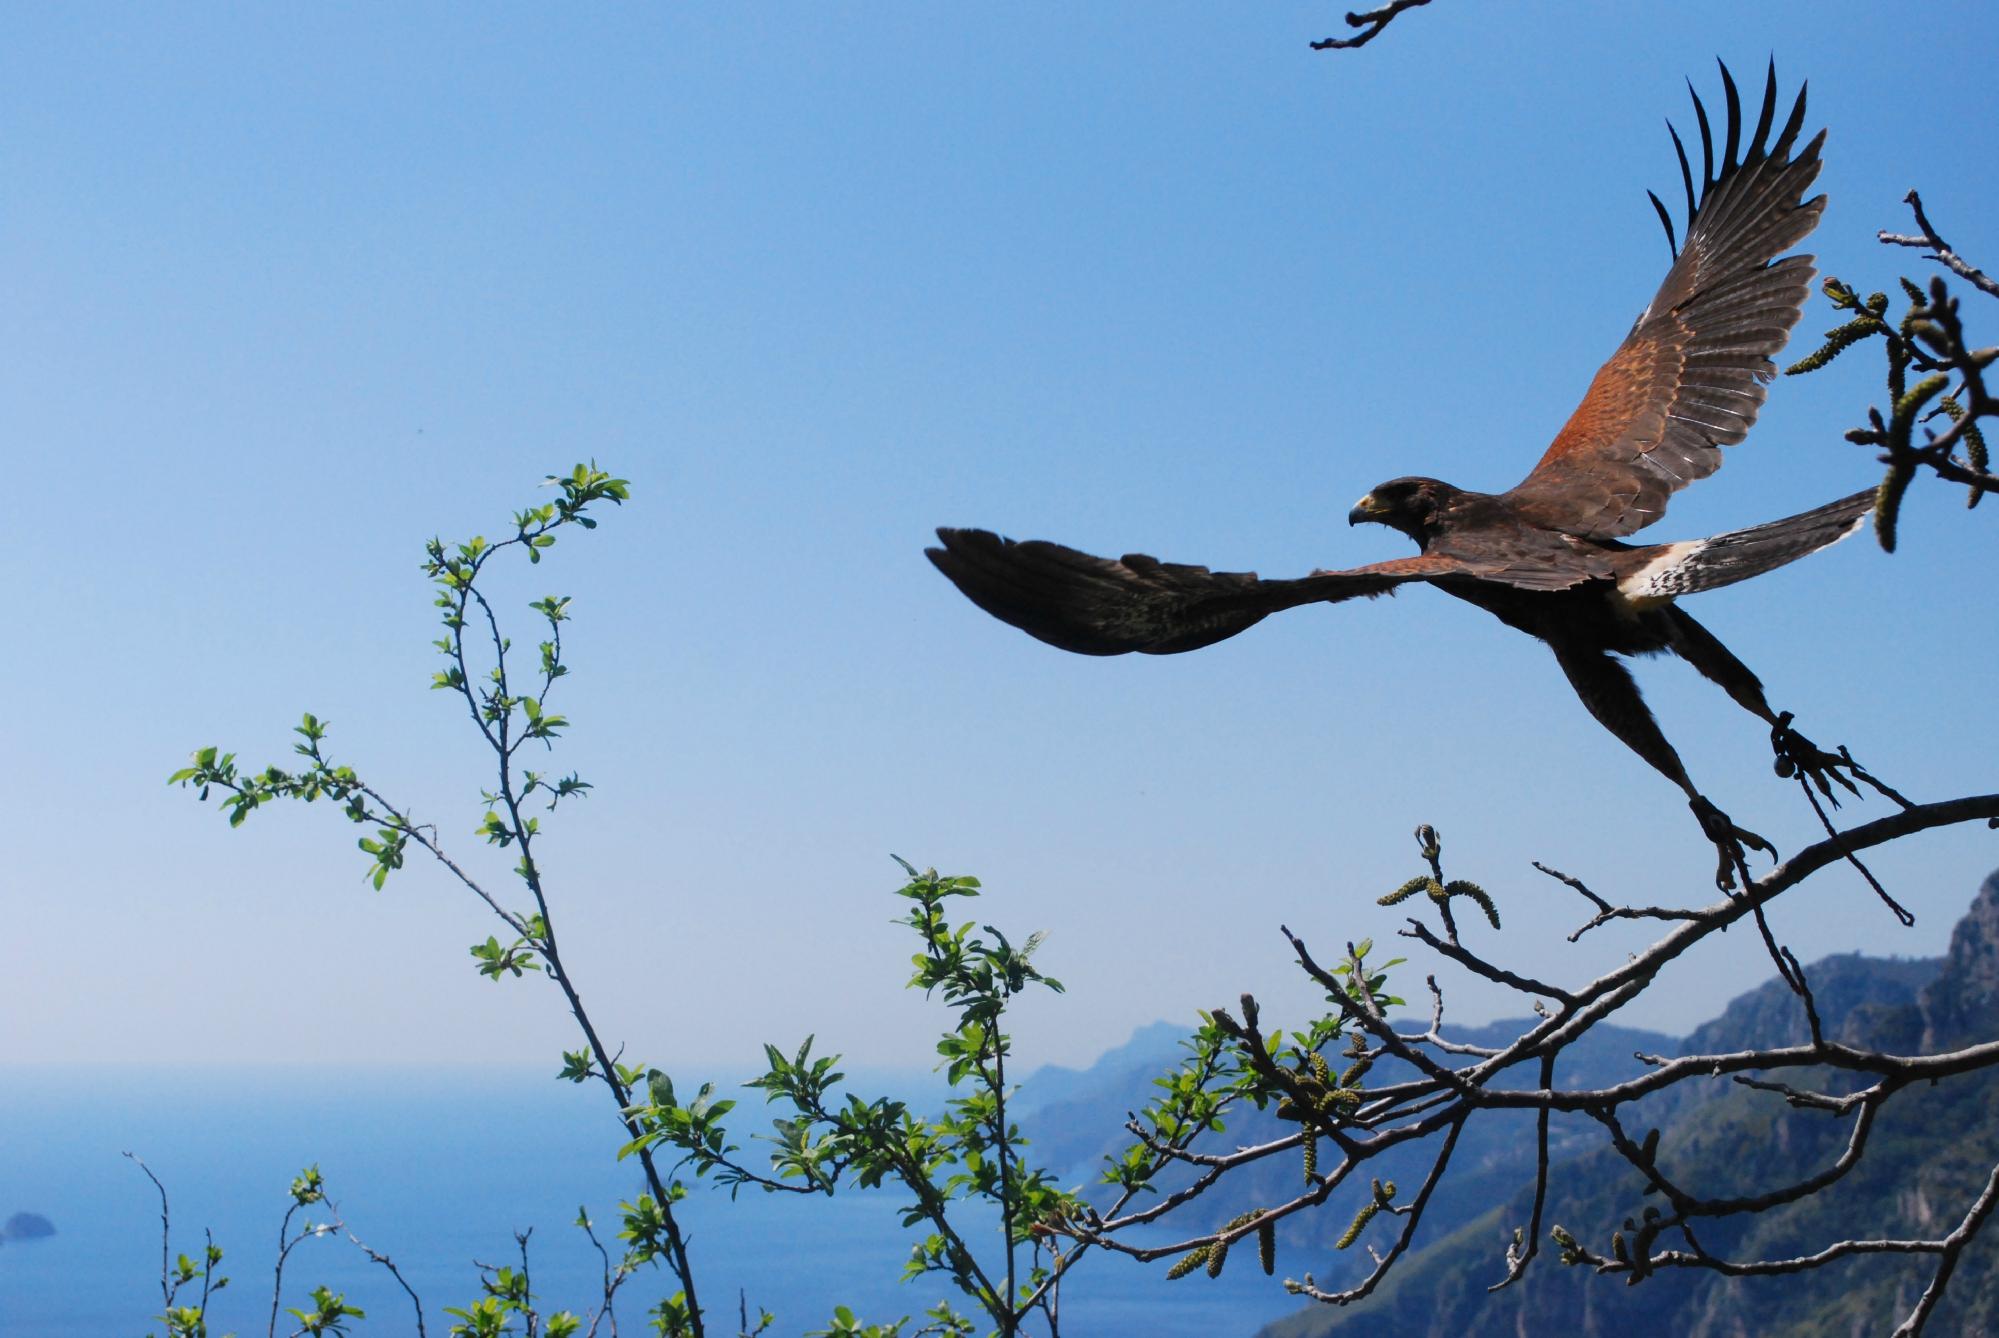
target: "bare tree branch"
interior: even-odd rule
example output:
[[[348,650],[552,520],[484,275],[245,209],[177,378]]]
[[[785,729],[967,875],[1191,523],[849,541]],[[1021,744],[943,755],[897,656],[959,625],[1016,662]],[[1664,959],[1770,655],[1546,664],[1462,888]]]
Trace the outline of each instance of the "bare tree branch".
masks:
[[[1925,249],[1932,252],[1927,258],[1941,264],[1989,295],[1999,298],[1999,282],[1963,259],[1944,241],[1927,216],[1918,192],[1912,188],[1903,199],[1913,211],[1920,233],[1916,235],[1896,234],[1883,229],[1877,233],[1878,239],[1885,244]]]
[[[1490,1291],[1518,1282],[1538,1257],[1544,1229],[1559,1243],[1563,1262],[1641,1278],[1658,1268],[1703,1268],[1729,1277],[1804,1271],[1868,1253],[1930,1253],[1940,1258],[1930,1290],[1940,1297],[1961,1250],[1990,1216],[1999,1178],[1967,1209],[1957,1231],[1940,1241],[1844,1240],[1791,1260],[1727,1261],[1702,1250],[1696,1230],[1706,1220],[1764,1213],[1808,1199],[1848,1176],[1865,1158],[1880,1116],[1891,1101],[1940,1081],[1999,1068],[1999,1039],[1932,1054],[1895,1053],[1830,1038],[1798,958],[1770,932],[1764,911],[1777,897],[1863,851],[1928,830],[1975,821],[1999,824],[1999,793],[1909,806],[1824,838],[1712,904],[1681,909],[1624,907],[1572,876],[1535,865],[1589,901],[1595,924],[1618,918],[1667,920],[1669,932],[1624,963],[1581,985],[1558,985],[1505,967],[1460,942],[1445,898],[1430,898],[1442,926],[1414,919],[1403,933],[1476,975],[1533,998],[1539,1019],[1504,1046],[1470,1046],[1446,1039],[1443,991],[1431,977],[1428,1027],[1399,1029],[1387,1018],[1378,986],[1385,976],[1366,962],[1367,945],[1347,945],[1344,965],[1327,968],[1299,935],[1283,930],[1300,969],[1326,992],[1336,1011],[1304,1032],[1266,1032],[1254,997],[1241,997],[1241,1020],[1227,1008],[1211,1010],[1208,1018],[1236,1047],[1242,1093],[1277,1102],[1279,1115],[1300,1121],[1300,1133],[1227,1150],[1194,1148],[1165,1139],[1135,1116],[1127,1127],[1161,1163],[1180,1163],[1196,1173],[1189,1182],[1141,1210],[1062,1225],[1063,1235],[1139,1259],[1213,1260],[1241,1238],[1371,1184],[1348,1240],[1379,1212],[1401,1219],[1395,1239],[1360,1281],[1342,1290],[1321,1285],[1310,1276],[1286,1286],[1321,1303],[1345,1305],[1369,1296],[1404,1257],[1468,1123],[1496,1111],[1534,1111],[1536,1140],[1530,1209],[1506,1250],[1504,1273]],[[1646,1069],[1635,1077],[1592,1087],[1561,1087],[1556,1080],[1559,1055],[1652,986],[1662,969],[1744,918],[1762,922],[1768,951],[1799,1001],[1809,1039],[1803,1044],[1667,1057],[1638,1055]],[[1779,1096],[1793,1108],[1851,1117],[1839,1152],[1767,1183],[1716,1194],[1661,1163],[1657,1128],[1638,1138],[1625,1124],[1633,1104],[1676,1087],[1719,1080]],[[1613,1237],[1609,1253],[1594,1251],[1545,1218],[1559,1169],[1550,1153],[1551,1121],[1557,1112],[1588,1116],[1657,1199]],[[1333,1162],[1308,1171],[1303,1191],[1209,1231],[1164,1243],[1121,1241],[1119,1234],[1184,1212],[1227,1179],[1272,1156],[1296,1156],[1322,1139],[1331,1145]],[[1371,1160],[1442,1134],[1417,1195],[1405,1202],[1361,1171]],[[1394,1059],[1413,1077],[1362,1091],[1359,1076],[1378,1058]],[[1316,1050],[1353,1028],[1351,1079],[1336,1072]],[[1418,836],[1432,880],[1444,886],[1439,840],[1427,827]],[[1851,1092],[1813,1090],[1820,1078],[1844,1073],[1866,1080]],[[1510,1071],[1532,1062],[1532,1085],[1501,1085]],[[1936,1305],[1933,1298],[1909,1316],[1915,1333]],[[1659,1248],[1669,1232],[1686,1240],[1685,1249]]]
[[[1358,30],[1357,35],[1346,38],[1330,38],[1314,41],[1310,45],[1313,50],[1357,49],[1366,45],[1382,32],[1393,20],[1405,11],[1427,5],[1431,0],[1390,0],[1374,9],[1362,12],[1349,12],[1344,16],[1347,27]]]

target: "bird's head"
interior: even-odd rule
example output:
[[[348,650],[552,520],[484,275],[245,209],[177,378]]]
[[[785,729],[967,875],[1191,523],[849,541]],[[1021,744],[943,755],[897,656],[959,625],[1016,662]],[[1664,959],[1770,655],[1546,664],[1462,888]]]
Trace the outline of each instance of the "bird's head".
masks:
[[[1458,490],[1438,480],[1421,477],[1402,477],[1377,485],[1351,509],[1348,515],[1350,525],[1365,521],[1383,524],[1402,532],[1423,545],[1434,532],[1440,511]]]

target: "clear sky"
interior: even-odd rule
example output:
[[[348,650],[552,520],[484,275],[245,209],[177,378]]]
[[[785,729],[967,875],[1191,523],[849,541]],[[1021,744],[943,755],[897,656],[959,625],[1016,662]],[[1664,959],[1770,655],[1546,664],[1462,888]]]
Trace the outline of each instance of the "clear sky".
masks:
[[[1811,128],[1828,125],[1820,267],[1871,289],[1917,264],[1874,243],[1913,184],[1959,249],[1999,265],[1991,5],[1935,2],[1905,26],[1871,3],[1434,4],[1361,53],[1312,53],[1341,5],[1146,4],[13,7],[0,23],[0,394],[11,448],[3,810],[11,817],[0,1060],[521,1061],[552,1068],[570,1025],[547,988],[478,980],[464,947],[491,930],[475,904],[426,868],[371,891],[350,828],[325,810],[267,810],[238,833],[162,779],[205,742],[281,759],[303,709],[333,722],[332,748],[503,880],[472,836],[486,765],[458,709],[434,693],[422,540],[496,531],[545,472],[593,457],[634,482],[632,505],[501,591],[514,609],[549,590],[575,595],[564,766],[599,788],[554,821],[544,854],[573,966],[606,1031],[652,1061],[736,1068],[808,1031],[867,1064],[924,1064],[939,1014],[906,994],[890,852],[988,880],[981,918],[1050,935],[1043,962],[1071,991],[1020,1013],[1023,1057],[1081,1062],[1144,1023],[1257,992],[1276,1021],[1308,1004],[1276,928],[1285,922],[1325,948],[1399,924],[1372,900],[1418,870],[1410,828],[1439,826],[1449,869],[1494,891],[1507,929],[1471,937],[1518,967],[1567,979],[1592,974],[1636,945],[1612,932],[1567,946],[1581,904],[1528,867],[1538,857],[1627,900],[1705,901],[1712,861],[1678,794],[1585,716],[1544,648],[1437,592],[1290,614],[1198,655],[1096,661],[1055,652],[976,612],[921,559],[931,527],[950,523],[1281,576],[1404,554],[1401,536],[1343,519],[1370,484],[1408,472],[1503,489],[1539,454],[1663,274],[1667,251],[1643,192],[1678,190],[1664,118],[1689,119],[1683,80],[1717,91],[1713,60],[1811,82]],[[1822,743],[1840,742],[1919,798],[1994,788],[1992,512],[1919,487],[1892,559],[1864,539],[1691,605]],[[1873,354],[1776,387],[1753,437],[1652,533],[1688,538],[1799,511],[1871,483],[1876,466],[1838,435],[1882,395]],[[1801,952],[1936,953],[1999,849],[1983,828],[1909,842],[1879,864],[1921,923],[1903,932],[1849,875],[1828,873],[1778,907],[1776,929]],[[1697,779],[1734,816],[1792,850],[1813,834],[1808,810],[1770,774],[1764,729],[1679,663],[1649,663],[1639,677]],[[1769,972],[1750,934],[1670,975],[1626,1021],[1680,1029]],[[1461,1019],[1520,1008],[1444,974]],[[1833,323],[1815,296],[1804,335]]]

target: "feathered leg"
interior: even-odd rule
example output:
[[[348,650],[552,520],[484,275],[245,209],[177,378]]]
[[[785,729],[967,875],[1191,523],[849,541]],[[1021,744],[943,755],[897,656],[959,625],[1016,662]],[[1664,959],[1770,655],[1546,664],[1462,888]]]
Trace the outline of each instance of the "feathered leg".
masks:
[[[1585,707],[1612,733],[1684,791],[1703,831],[1716,847],[1719,856],[1716,881],[1723,889],[1734,887],[1736,870],[1744,866],[1744,846],[1775,856],[1774,848],[1759,835],[1737,826],[1695,788],[1677,754],[1660,729],[1628,671],[1608,654],[1594,649],[1551,643],[1560,664]],[[1751,685],[1756,680],[1743,669]]]
[[[1724,688],[1736,702],[1771,726],[1771,739],[1779,774],[1786,776],[1802,773],[1837,806],[1832,787],[1835,782],[1856,796],[1861,792],[1845,772],[1860,772],[1850,757],[1825,751],[1791,727],[1791,713],[1777,713],[1769,706],[1758,678],[1711,633],[1676,605],[1667,610],[1670,647],[1705,677]]]

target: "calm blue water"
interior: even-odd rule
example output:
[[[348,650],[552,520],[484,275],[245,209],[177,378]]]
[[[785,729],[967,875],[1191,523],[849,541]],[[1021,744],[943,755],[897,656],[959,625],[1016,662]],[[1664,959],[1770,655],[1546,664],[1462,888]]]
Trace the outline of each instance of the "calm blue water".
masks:
[[[441,1309],[479,1296],[473,1261],[515,1263],[512,1230],[533,1228],[530,1263],[545,1313],[565,1306],[585,1315],[601,1291],[599,1258],[571,1223],[585,1204],[615,1257],[616,1203],[636,1190],[632,1168],[615,1161],[619,1130],[600,1087],[575,1088],[534,1072],[273,1069],[88,1071],[31,1067],[0,1069],[0,1220],[17,1211],[41,1212],[57,1225],[56,1238],[0,1245],[0,1334],[10,1338],[137,1338],[159,1311],[160,1225],[156,1191],[120,1151],[135,1150],[165,1182],[171,1198],[175,1251],[198,1255],[204,1226],[212,1230],[232,1283],[210,1308],[212,1333],[264,1334],[269,1318],[278,1229],[292,1176],[317,1161],[348,1225],[373,1247],[392,1256],[423,1299],[431,1335],[449,1328]],[[710,1319],[733,1318],[738,1290],[779,1317],[772,1333],[794,1335],[822,1326],[837,1302],[875,1320],[919,1313],[945,1295],[938,1283],[898,1283],[912,1237],[897,1226],[898,1195],[784,1196],[696,1192],[683,1213]],[[1297,1306],[1270,1280],[1239,1264],[1217,1283],[1200,1275],[1167,1285],[1160,1269],[1102,1256],[1082,1263],[1063,1291],[1064,1333],[1241,1338]],[[309,1288],[323,1283],[369,1311],[360,1335],[414,1333],[411,1305],[389,1276],[346,1242],[329,1238],[300,1245],[286,1267],[285,1305],[301,1305]],[[656,1272],[626,1283],[617,1309],[625,1334],[644,1334],[643,1309],[670,1288]],[[737,1114],[760,1113],[755,1095]]]

